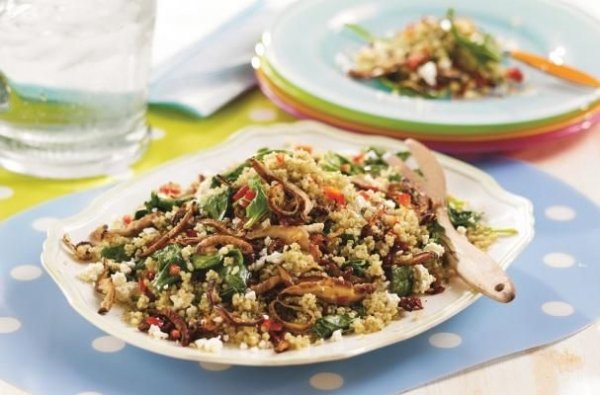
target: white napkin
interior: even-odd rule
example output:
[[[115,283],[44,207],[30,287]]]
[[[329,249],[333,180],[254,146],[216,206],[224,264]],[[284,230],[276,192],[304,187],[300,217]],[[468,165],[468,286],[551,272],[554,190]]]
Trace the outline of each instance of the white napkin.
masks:
[[[255,84],[254,75],[250,63],[255,44],[259,41],[260,35],[281,8],[290,1],[244,0],[223,0],[216,2],[200,2],[192,0],[158,2],[153,59],[154,67],[150,82],[149,103],[179,108],[199,117],[206,117]]]

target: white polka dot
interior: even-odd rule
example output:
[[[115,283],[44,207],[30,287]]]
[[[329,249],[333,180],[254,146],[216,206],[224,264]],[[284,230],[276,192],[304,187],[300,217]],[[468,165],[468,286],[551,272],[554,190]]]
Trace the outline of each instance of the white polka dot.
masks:
[[[14,193],[13,189],[9,187],[4,186],[0,186],[0,199],[7,199],[11,197]]]
[[[99,392],[93,391],[84,391],[76,394],[77,395],[103,395]]]
[[[558,301],[553,301],[551,302],[547,302],[543,304],[541,308],[542,308],[543,312],[551,316],[559,317],[563,317],[571,315],[574,313],[574,308],[569,304],[564,302]]]
[[[42,232],[45,232],[59,220],[57,218],[49,217],[42,217],[33,221],[32,226],[35,230]]]
[[[151,139],[154,140],[159,140],[164,138],[166,134],[164,130],[160,129],[161,128],[152,127],[151,130]]]
[[[202,368],[209,371],[222,371],[230,369],[233,366],[226,364],[211,363],[205,362],[200,362],[199,364],[201,368]]]
[[[38,278],[41,276],[42,272],[41,268],[37,266],[31,265],[21,265],[13,268],[10,273],[11,277],[17,280],[22,281],[30,281]]]
[[[558,205],[556,206],[551,206],[545,209],[545,213],[546,217],[552,220],[559,221],[568,221],[573,219],[576,215],[575,211],[571,207]]]
[[[251,111],[249,116],[251,120],[259,122],[263,122],[270,121],[274,120],[276,118],[276,114],[275,110],[266,108],[259,108]]]
[[[14,318],[10,317],[0,317],[0,334],[5,334],[14,332],[18,330],[21,326],[21,325],[20,321]]]
[[[124,342],[112,336],[102,336],[93,340],[92,347],[99,352],[110,353],[119,351],[124,348],[125,344]]]
[[[557,252],[553,252],[555,253],[550,253],[546,254],[543,258],[543,262],[547,265],[551,267],[558,268],[567,268],[573,266],[575,263],[575,258],[569,254]]]
[[[335,390],[340,388],[343,384],[344,380],[339,374],[333,373],[324,372],[313,375],[310,379],[310,385],[316,389],[321,390]]]
[[[433,335],[429,337],[429,342],[432,346],[440,348],[454,348],[459,346],[462,342],[462,338],[458,335],[453,333],[445,332],[441,332]]]
[[[585,121],[581,123],[581,127],[584,131],[585,130],[589,129],[592,125],[592,123],[591,122],[586,120],[587,121]]]

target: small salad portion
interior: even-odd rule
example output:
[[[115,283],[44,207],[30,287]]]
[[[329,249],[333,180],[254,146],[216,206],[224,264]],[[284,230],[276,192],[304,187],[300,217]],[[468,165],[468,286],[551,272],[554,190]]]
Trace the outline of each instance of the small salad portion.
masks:
[[[454,12],[451,8],[443,19],[429,16],[407,26],[393,36],[388,38],[376,37],[359,25],[349,24],[345,26],[369,43],[355,54],[353,67],[348,72],[349,76],[358,79],[375,79],[395,93],[410,96],[417,96],[430,99],[470,99],[493,95],[504,95],[512,91],[523,82],[523,75],[520,69],[514,67],[508,68],[503,65],[503,55],[498,41],[491,35],[482,31],[469,19],[455,17]]]

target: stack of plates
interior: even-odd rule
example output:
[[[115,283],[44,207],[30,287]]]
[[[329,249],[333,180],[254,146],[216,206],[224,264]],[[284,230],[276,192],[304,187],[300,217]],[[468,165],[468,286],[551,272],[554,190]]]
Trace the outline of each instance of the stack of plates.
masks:
[[[253,63],[260,84],[264,92],[283,109],[298,116],[317,120],[358,132],[419,139],[439,150],[450,152],[484,152],[521,148],[584,131],[600,119],[600,90],[571,84],[507,59],[525,72],[525,83],[522,89],[511,95],[470,100],[431,100],[397,95],[380,89],[374,84],[350,79],[345,71],[355,52],[366,44],[344,27],[348,23],[359,24],[377,36],[387,36],[426,15],[443,16],[449,4],[440,0],[305,0],[296,3],[280,15],[264,35]],[[580,10],[555,0],[514,0],[499,2],[483,2],[476,0],[457,0],[453,5],[458,15],[469,17],[508,47],[538,54],[546,54],[556,61],[565,63],[592,74],[600,73],[600,52],[594,50],[600,37],[600,23]]]

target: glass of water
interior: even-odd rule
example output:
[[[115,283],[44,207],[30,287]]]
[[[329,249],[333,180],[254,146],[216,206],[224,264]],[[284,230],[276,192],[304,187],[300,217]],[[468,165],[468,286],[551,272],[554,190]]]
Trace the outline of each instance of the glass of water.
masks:
[[[100,175],[122,170],[142,155],[149,141],[149,131],[145,120],[148,76],[156,5],[154,0],[0,0],[0,165],[12,171],[48,178],[76,178]]]

